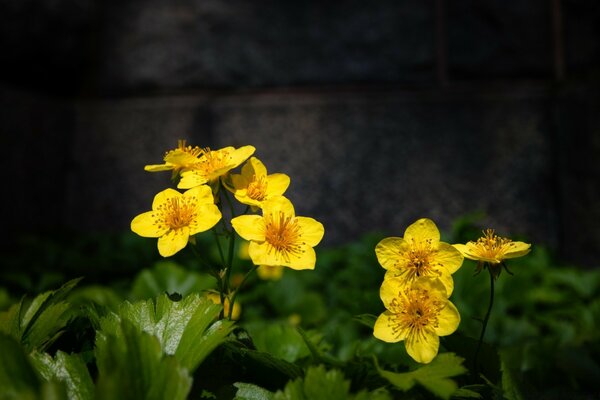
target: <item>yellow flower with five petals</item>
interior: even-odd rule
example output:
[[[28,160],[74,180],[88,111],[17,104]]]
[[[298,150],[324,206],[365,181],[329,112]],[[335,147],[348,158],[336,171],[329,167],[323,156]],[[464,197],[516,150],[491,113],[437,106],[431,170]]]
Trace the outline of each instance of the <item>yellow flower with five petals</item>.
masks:
[[[504,260],[521,257],[529,253],[531,245],[527,243],[516,241],[496,235],[494,229],[486,229],[481,237],[476,241],[470,241],[466,244],[455,244],[454,247],[460,251],[464,257],[478,262],[477,271],[480,272],[486,264],[490,266],[494,278],[498,277],[501,270],[500,265],[505,267]]]
[[[281,173],[267,174],[267,170],[263,163],[255,157],[251,157],[244,165],[241,170],[241,174],[231,174],[227,180],[223,180],[226,188],[233,193],[236,198],[240,203],[252,206],[253,210],[261,207],[262,202],[284,194],[290,183],[290,177]]]
[[[240,165],[250,157],[255,152],[255,147],[249,145],[236,148],[230,146],[217,150],[203,149],[196,163],[181,173],[181,179],[177,187],[181,189],[187,189],[204,184],[213,186],[218,182],[219,178]]]
[[[313,248],[320,242],[324,234],[324,229],[321,223],[312,218],[296,216],[292,203],[284,197],[279,197],[263,202],[262,207],[263,215],[244,215],[233,218],[231,223],[236,232],[244,239],[250,241],[248,252],[251,259],[255,265],[284,266],[297,270],[308,269],[314,269],[316,261],[316,254]]]
[[[177,148],[166,152],[164,158],[165,164],[160,164],[146,165],[144,169],[150,172],[154,172],[172,170],[173,172],[173,178],[177,177],[180,172],[190,168],[199,161],[198,157],[203,151],[198,147],[186,146],[186,140],[179,140]]]
[[[422,363],[430,363],[437,354],[439,349],[439,337],[452,334],[457,328],[460,322],[460,315],[457,309],[448,299],[448,295],[442,282],[438,279],[420,277],[414,280],[408,287],[400,277],[385,279],[380,289],[380,296],[385,307],[386,311],[379,316],[375,322],[373,335],[380,340],[392,343],[404,341],[407,352],[415,361]]]
[[[155,196],[152,206],[152,211],[145,212],[135,217],[131,223],[132,231],[143,237],[158,238],[158,251],[164,257],[172,256],[185,247],[192,236],[212,228],[221,218],[221,213],[216,205],[210,187],[203,185],[186,191],[183,194],[173,189],[166,189]]]
[[[413,281],[422,276],[437,278],[443,283],[449,296],[453,292],[454,283],[451,275],[459,269],[463,262],[463,255],[451,245],[440,241],[440,233],[434,222],[426,218],[422,218],[413,223],[405,230],[404,237],[388,237],[378,243],[375,250],[377,258],[382,267],[387,270],[385,278],[397,277],[405,286],[409,286]]]

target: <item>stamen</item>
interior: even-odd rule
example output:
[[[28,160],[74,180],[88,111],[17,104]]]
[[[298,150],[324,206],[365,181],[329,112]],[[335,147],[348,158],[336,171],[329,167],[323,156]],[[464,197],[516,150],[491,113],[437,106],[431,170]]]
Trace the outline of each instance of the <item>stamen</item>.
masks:
[[[267,185],[267,181],[265,176],[261,176],[257,178],[256,175],[252,175],[252,180],[249,184],[247,188],[247,196],[254,200],[260,201],[264,200],[266,195]]]
[[[301,241],[301,233],[300,228],[297,222],[293,217],[287,216],[280,211],[276,217],[272,214],[268,214],[264,217],[265,221],[265,235],[266,241],[269,245],[268,254],[274,251],[279,253],[286,262],[290,262],[291,256],[298,256],[303,252],[302,247],[305,243]]]

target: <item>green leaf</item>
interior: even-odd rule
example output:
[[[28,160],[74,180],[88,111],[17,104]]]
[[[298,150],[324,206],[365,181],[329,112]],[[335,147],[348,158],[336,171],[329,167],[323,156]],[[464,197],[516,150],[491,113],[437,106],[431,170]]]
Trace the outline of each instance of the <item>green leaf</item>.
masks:
[[[202,274],[187,270],[171,260],[158,262],[155,264],[154,268],[141,271],[137,276],[134,281],[131,292],[131,296],[136,299],[144,299],[153,298],[165,293],[171,294],[177,293],[185,297],[189,294],[216,287],[216,279],[208,274]]]
[[[55,291],[49,291],[39,295],[28,303],[24,299],[12,306],[8,311],[0,313],[0,330],[12,336],[25,346],[26,351],[37,349],[43,351],[56,340],[67,323],[75,314],[75,309],[63,300],[81,279],[75,279],[68,282]]]
[[[293,326],[288,323],[282,322],[260,321],[246,324],[245,327],[250,335],[257,350],[269,353],[273,356],[290,362],[294,362],[299,359],[310,355],[309,350],[304,340],[301,335]]]
[[[86,400],[94,398],[94,385],[88,370],[80,355],[76,354],[68,354],[58,351],[53,359],[48,353],[35,352],[30,355],[30,359],[42,377],[48,381],[54,380],[66,383],[67,393],[70,400]]]
[[[448,378],[463,374],[468,371],[462,364],[464,359],[455,355],[454,353],[444,353],[439,355],[429,364],[427,364],[413,371],[402,373],[397,373],[380,369],[375,358],[375,365],[380,375],[402,391],[407,391],[414,387],[417,383],[424,387],[432,393],[441,398],[445,399],[449,399],[458,388],[457,384]]]
[[[187,369],[182,366],[174,356],[164,354],[157,337],[142,331],[128,320],[123,320],[120,324],[120,329],[118,333],[98,332],[96,346],[96,354],[98,370],[97,393],[97,398],[110,400],[121,398],[125,399],[166,400],[186,399],[192,384],[192,379]]]
[[[350,389],[350,381],[345,378],[342,372],[336,369],[327,370],[323,365],[309,367],[304,378],[299,378],[293,381],[288,382],[283,390],[278,391],[273,395],[273,400],[323,400],[338,399],[361,400],[373,399],[374,400],[390,400],[391,398],[388,392],[383,389],[379,389],[373,392],[363,390],[355,395],[351,394]]]
[[[274,394],[270,391],[256,385],[247,383],[238,382],[233,385],[238,389],[237,391],[234,400],[272,400]]]
[[[34,398],[40,389],[40,382],[21,345],[12,337],[4,334],[0,334],[0,388],[3,388],[1,393],[3,399]]]
[[[167,295],[163,294],[155,300],[151,299],[134,303],[125,302],[120,306],[118,314],[112,314],[101,320],[101,331],[114,332],[120,331],[120,320],[127,320],[140,330],[152,335],[158,339],[162,349],[167,354],[176,356],[183,366],[192,371],[220,344],[224,342],[233,329],[234,322],[226,320],[215,321],[221,310],[221,306],[217,305],[195,293],[179,301],[171,301]]]

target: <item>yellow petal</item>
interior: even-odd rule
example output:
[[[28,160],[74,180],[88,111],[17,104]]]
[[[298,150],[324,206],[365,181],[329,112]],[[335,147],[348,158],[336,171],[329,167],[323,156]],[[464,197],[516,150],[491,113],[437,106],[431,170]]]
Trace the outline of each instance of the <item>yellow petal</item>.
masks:
[[[241,190],[245,192],[249,184],[249,179],[245,176],[238,174],[232,174],[229,181],[230,181],[232,189],[233,192],[236,193]]]
[[[459,250],[464,257],[473,260],[479,260],[480,258],[478,254],[474,250],[471,246],[463,244],[453,244],[452,246]]]
[[[438,353],[439,347],[439,338],[432,330],[424,329],[418,334],[414,334],[407,337],[405,341],[405,344],[407,352],[414,360],[420,363],[428,363],[432,361]]]
[[[390,309],[393,301],[400,296],[400,292],[406,287],[405,281],[401,278],[395,277],[391,277],[389,278],[385,278],[380,288],[380,297],[386,309]]]
[[[234,150],[230,152],[230,157],[231,157],[230,161],[231,169],[232,169],[240,165],[252,155],[255,151],[255,147],[250,145],[246,145]],[[228,150],[234,148],[227,147]]]
[[[153,201],[152,208],[154,210],[158,209],[158,206],[167,202],[169,199],[174,198],[178,198],[182,196],[183,195],[179,192],[173,189],[168,189],[164,190],[156,194]]]
[[[437,277],[441,284],[443,284],[444,289],[447,299],[452,293],[454,288],[454,284],[453,279],[451,275],[447,270],[443,268],[440,268],[436,271],[440,274]]]
[[[431,240],[432,246],[436,246],[440,239],[440,234],[438,228],[432,220],[425,218],[423,218],[418,220],[407,228],[404,235],[404,239],[409,243],[413,241],[418,242],[422,242],[427,240]]]
[[[442,279],[438,278],[428,277],[423,276],[418,278],[413,282],[413,287],[417,288],[421,290],[425,290],[428,292],[429,296],[434,298],[438,302],[446,303],[449,296],[447,290],[446,283]]]
[[[508,259],[520,257],[525,255],[529,253],[531,245],[523,242],[518,241],[509,243],[509,250],[505,253],[503,258]]]
[[[435,329],[435,333],[439,336],[446,336],[451,334],[456,331],[459,325],[460,321],[460,315],[456,307],[452,303],[448,301],[445,306],[440,312],[437,317],[438,323],[437,327]]]
[[[261,161],[255,157],[251,157],[242,168],[242,174],[250,178],[252,178],[253,175],[257,177],[266,176],[267,174],[267,169]]]
[[[197,215],[196,219],[190,224],[190,235],[192,235],[209,230],[213,227],[218,223],[222,216],[220,211],[216,205],[212,204],[202,204],[198,205],[196,209]],[[209,193],[211,192],[209,187]]]
[[[177,186],[178,188],[183,189],[189,189],[201,185],[208,183],[208,178],[199,172],[200,171],[191,170],[187,171],[181,173],[181,179]]]
[[[189,237],[189,230],[185,227],[177,230],[172,230],[158,239],[158,248],[160,255],[164,257],[168,257],[173,255],[184,248],[187,245]]]
[[[147,165],[144,168],[144,170],[150,172],[154,172],[165,171],[174,169],[174,165],[170,163],[165,163],[167,164]]]
[[[189,198],[196,197],[196,203],[200,205],[210,204],[214,204],[214,197],[212,191],[210,187],[206,185],[201,185],[190,189],[183,193],[183,196]]]
[[[432,262],[440,264],[448,270],[451,274],[457,271],[461,266],[463,262],[464,258],[460,251],[454,247],[444,242],[440,242],[437,252],[433,253],[433,258]]]
[[[324,228],[322,224],[314,219],[309,217],[296,217],[295,221],[296,220],[300,228],[301,232],[301,239],[309,246],[314,247],[320,242],[324,235]]]
[[[295,215],[294,208],[291,202],[286,198],[282,196],[277,196],[262,203],[263,214],[277,214],[281,212],[288,217],[294,217]]]
[[[268,176],[267,179],[267,190],[269,196],[276,196],[283,195],[289,186],[290,182],[290,178],[288,175],[280,173],[276,173]]]
[[[312,247],[303,245],[299,253],[295,253],[289,256],[289,260],[282,264],[280,264],[290,268],[296,270],[314,269],[316,264],[316,255],[315,251]]]
[[[149,211],[141,214],[137,216],[132,220],[131,225],[131,230],[135,233],[143,237],[157,238],[161,236],[167,232],[168,228],[163,224],[158,224],[155,217],[153,217],[154,213],[153,211]]]
[[[395,331],[394,328],[398,324],[394,322],[395,314],[391,313],[392,312],[386,310],[384,313],[380,314],[375,323],[374,328],[373,335],[378,339],[389,343],[393,343],[398,342],[405,339],[406,337],[407,330],[404,329]]]
[[[393,270],[401,257],[408,249],[408,245],[403,238],[395,237],[391,237],[381,240],[376,246],[375,251],[378,261],[383,268],[387,270]]]
[[[264,221],[262,217],[257,215],[243,215],[233,218],[231,221],[231,223],[236,232],[245,240],[263,242],[265,239],[265,230]]]

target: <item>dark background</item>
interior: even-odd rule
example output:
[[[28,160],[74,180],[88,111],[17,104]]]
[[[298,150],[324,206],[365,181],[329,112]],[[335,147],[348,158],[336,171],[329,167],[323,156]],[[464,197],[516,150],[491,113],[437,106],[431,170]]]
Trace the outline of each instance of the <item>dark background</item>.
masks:
[[[600,161],[600,2],[592,0],[429,0],[338,1],[0,0],[0,132],[2,140],[2,214],[5,246],[22,233],[52,234],[64,230],[83,232],[127,232],[131,218],[149,208],[155,193],[169,186],[169,174],[146,174],[143,165],[161,162],[165,151],[174,148],[180,138],[203,147],[254,145],[270,172],[285,172],[293,179],[287,194],[295,204],[298,214],[317,217],[326,227],[325,245],[343,243],[375,229],[399,237],[416,218],[430,217],[445,231],[458,218],[477,211],[483,213],[481,224],[509,236],[520,235],[551,248],[566,262],[597,267],[600,238]]]

